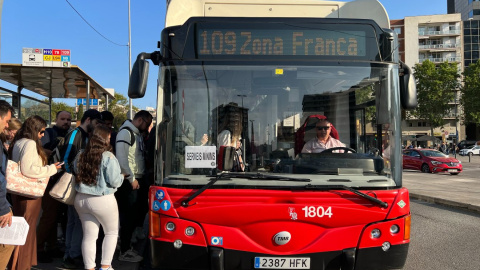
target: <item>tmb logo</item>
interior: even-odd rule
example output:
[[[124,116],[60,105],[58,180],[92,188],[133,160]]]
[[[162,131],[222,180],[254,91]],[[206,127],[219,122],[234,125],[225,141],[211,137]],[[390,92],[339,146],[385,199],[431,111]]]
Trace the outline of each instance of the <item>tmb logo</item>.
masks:
[[[291,235],[290,233],[286,231],[284,231],[277,233],[273,238],[274,242],[278,245],[284,245],[288,243],[291,239]]]

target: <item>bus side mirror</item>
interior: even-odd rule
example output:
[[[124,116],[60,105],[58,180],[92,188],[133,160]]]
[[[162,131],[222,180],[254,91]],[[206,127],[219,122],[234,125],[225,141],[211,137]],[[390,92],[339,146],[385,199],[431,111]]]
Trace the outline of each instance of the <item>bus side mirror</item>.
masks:
[[[145,95],[149,70],[149,63],[146,59],[151,59],[153,63],[158,65],[161,59],[161,56],[159,52],[155,52],[151,53],[140,53],[137,57],[137,59],[134,64],[131,72],[128,90],[128,96],[131,98],[141,98]]]
[[[149,64],[147,60],[143,59],[140,54],[134,64],[132,70],[130,77],[129,85],[128,90],[128,96],[131,98],[141,98],[145,95],[147,84],[148,75],[149,69]]]
[[[415,109],[418,105],[417,96],[416,83],[415,78],[410,68],[405,64],[401,61],[401,68],[403,75],[400,76],[400,94],[401,104],[404,109],[407,110]]]

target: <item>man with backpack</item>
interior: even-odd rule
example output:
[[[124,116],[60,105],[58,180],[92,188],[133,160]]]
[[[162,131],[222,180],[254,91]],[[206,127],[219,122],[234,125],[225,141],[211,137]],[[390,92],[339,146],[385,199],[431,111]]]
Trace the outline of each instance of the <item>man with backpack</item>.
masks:
[[[45,133],[41,140],[43,146],[48,157],[55,148],[58,144],[60,140],[64,138],[70,130],[71,126],[72,117],[69,111],[59,111],[56,115],[55,124],[54,126],[45,130]]]
[[[149,184],[146,180],[145,157],[144,142],[142,133],[147,132],[153,120],[152,116],[148,111],[142,110],[135,114],[133,120],[126,120],[120,128],[117,134],[116,141],[116,156],[119,162],[122,172],[128,181],[124,181],[122,185],[115,194],[119,208],[120,220],[120,254],[119,261],[136,262],[142,261],[143,257],[137,254],[131,247],[131,237],[137,223],[143,222],[143,218],[148,210],[148,192]]]
[[[57,228],[58,214],[62,212],[66,212],[66,206],[55,200],[50,196],[47,195],[42,198],[42,213],[37,228],[37,258],[39,262],[44,263],[52,262],[54,257],[62,257],[63,254],[57,244]],[[45,130],[45,135],[41,138],[42,145],[49,159],[49,163],[54,163],[52,153],[59,143],[64,140],[65,137],[71,129],[71,122],[72,118],[70,112],[64,111],[57,112],[54,126]],[[61,175],[61,173],[58,173],[51,177],[45,192],[46,195],[51,189]]]

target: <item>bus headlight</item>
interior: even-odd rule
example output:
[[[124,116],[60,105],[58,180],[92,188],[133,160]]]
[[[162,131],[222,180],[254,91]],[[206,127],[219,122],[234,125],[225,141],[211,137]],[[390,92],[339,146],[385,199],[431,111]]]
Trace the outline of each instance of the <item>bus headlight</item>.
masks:
[[[172,222],[168,222],[165,226],[167,231],[174,231],[176,227],[174,223]]]
[[[183,243],[181,240],[175,240],[173,244],[174,246],[174,248],[179,249],[182,247]]]
[[[383,251],[387,251],[389,250],[391,246],[390,242],[384,242],[382,245],[382,249]]]
[[[191,236],[195,234],[195,229],[192,227],[188,227],[185,229],[185,233],[187,236]]]
[[[378,229],[373,229],[371,232],[371,238],[377,239],[378,238],[381,236],[381,231]]]
[[[398,225],[392,225],[390,228],[390,232],[393,234],[397,234],[398,233],[400,229]]]

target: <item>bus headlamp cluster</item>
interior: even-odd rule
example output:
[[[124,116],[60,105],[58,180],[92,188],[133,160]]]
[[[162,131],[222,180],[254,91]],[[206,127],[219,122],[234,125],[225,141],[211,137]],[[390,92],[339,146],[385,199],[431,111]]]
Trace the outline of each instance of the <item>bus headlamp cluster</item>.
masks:
[[[379,228],[374,228],[370,233],[371,238],[373,239],[377,239],[381,237],[382,233]],[[390,227],[390,233],[392,234],[396,234],[400,232],[400,227],[397,225],[395,224]]]
[[[166,222],[165,228],[167,231],[172,232],[176,230],[176,226],[174,222],[168,222],[167,224]],[[188,236],[193,236],[195,233],[196,232],[194,228],[190,226],[185,229],[185,235]]]

